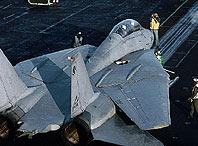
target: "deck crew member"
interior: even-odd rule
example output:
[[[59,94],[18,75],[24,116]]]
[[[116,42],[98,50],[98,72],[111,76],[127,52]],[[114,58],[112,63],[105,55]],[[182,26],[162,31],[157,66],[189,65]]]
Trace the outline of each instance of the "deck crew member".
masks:
[[[150,28],[153,33],[154,37],[154,43],[158,48],[159,46],[159,41],[158,32],[160,23],[160,19],[157,13],[153,13],[150,18]]]
[[[191,103],[190,112],[190,118],[194,118],[193,117],[195,109],[198,114],[198,79],[196,78],[193,79],[194,83],[194,86],[192,90],[192,96],[188,99]]]
[[[78,32],[77,36],[76,34],[72,41],[72,47],[75,48],[81,46],[83,42],[83,37],[81,35],[83,34],[80,32]]]
[[[156,49],[155,54],[157,58],[160,62],[163,67],[164,64],[164,59],[162,55],[161,57],[161,54],[159,50],[157,50]]]

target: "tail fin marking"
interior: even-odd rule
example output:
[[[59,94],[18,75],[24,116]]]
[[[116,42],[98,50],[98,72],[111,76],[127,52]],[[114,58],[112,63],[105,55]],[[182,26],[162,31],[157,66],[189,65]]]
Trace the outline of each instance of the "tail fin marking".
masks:
[[[85,108],[99,96],[99,93],[94,93],[89,77],[87,72],[85,64],[82,57],[80,53],[78,53],[72,57],[72,61],[71,78],[71,116],[72,118],[84,112]]]

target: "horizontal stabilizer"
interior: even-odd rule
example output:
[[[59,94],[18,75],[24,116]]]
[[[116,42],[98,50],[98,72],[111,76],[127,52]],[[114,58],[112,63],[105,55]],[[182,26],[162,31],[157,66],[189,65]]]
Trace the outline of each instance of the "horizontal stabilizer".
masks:
[[[0,112],[13,105],[20,99],[20,95],[25,92],[25,91],[27,88],[25,84],[23,82],[19,77],[15,71],[13,67],[6,57],[1,49],[0,50],[0,96]]]
[[[92,132],[94,139],[94,140],[98,140],[102,141],[119,145],[130,146],[163,146],[163,144],[158,140],[146,131],[143,131],[139,129],[136,125],[127,125],[116,115],[115,115],[104,124],[100,127],[93,130]]]
[[[49,91],[44,93],[44,94],[42,93],[46,90],[44,85],[40,87],[37,90],[25,98],[24,97],[24,101],[22,104],[22,108],[24,107],[24,103],[30,104],[27,102],[31,100],[31,99],[35,99],[39,97],[41,97],[40,98],[34,106],[20,119],[20,123],[21,121],[23,123],[18,130],[21,131],[26,132],[23,134],[28,134],[28,132],[33,135],[39,133],[45,133],[51,131],[53,131],[59,129],[63,122],[65,117],[60,110]]]

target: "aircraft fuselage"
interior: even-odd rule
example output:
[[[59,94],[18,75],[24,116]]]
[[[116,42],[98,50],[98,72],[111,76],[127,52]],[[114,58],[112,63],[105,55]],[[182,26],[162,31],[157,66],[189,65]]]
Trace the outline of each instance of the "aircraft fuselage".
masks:
[[[131,19],[127,19],[117,24],[112,30],[108,36],[97,49],[94,54],[87,63],[86,65],[89,75],[90,76],[94,75],[97,72],[103,69],[113,63],[113,62],[118,60],[128,54],[142,49],[150,49],[152,46],[154,38],[152,32],[149,30],[144,28],[136,21]],[[122,31],[121,27],[125,24],[126,28],[127,29],[123,30]]]

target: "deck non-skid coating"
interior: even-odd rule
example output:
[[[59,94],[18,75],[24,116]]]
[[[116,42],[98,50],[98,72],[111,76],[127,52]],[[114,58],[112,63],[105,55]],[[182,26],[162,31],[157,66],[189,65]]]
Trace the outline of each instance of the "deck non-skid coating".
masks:
[[[51,7],[39,7],[31,6],[24,0],[0,0],[0,46],[13,65],[19,62],[33,57],[68,48],[71,46],[71,41],[74,35],[79,31],[82,31],[85,43],[97,46],[103,41],[115,24],[124,19],[131,18],[137,20],[144,27],[149,28],[149,18],[151,13],[158,12],[161,18],[161,23],[165,22],[160,29],[160,36],[164,35],[169,30],[171,26],[175,25],[178,20],[184,16],[196,1],[194,0],[180,0],[182,1],[174,0],[169,1],[163,0],[146,1],[134,0],[120,0],[116,1],[112,0],[98,0],[94,1],[84,0],[75,1],[69,0],[70,1],[62,0],[58,5]],[[190,89],[192,81],[192,77],[198,74],[197,70],[196,57],[198,53],[196,50],[198,44],[193,45],[188,41],[181,45],[178,50],[185,53],[189,53],[176,69],[174,69],[180,77],[178,84],[171,89],[171,114],[172,124],[170,127],[153,132],[153,134],[165,144],[163,145],[190,145],[192,146],[197,145],[197,121],[190,121],[190,124],[184,124],[188,121],[187,116],[190,105],[186,100],[191,93]],[[61,140],[52,133],[51,134],[38,136],[31,140],[27,140],[26,138],[19,139],[14,142],[0,142],[1,145],[34,145],[38,144],[42,145],[60,145]],[[176,64],[181,60],[174,54],[172,58],[167,62],[166,66],[171,67],[175,60],[178,60]],[[198,40],[197,31],[195,28],[194,32],[186,40]],[[190,52],[185,44],[189,44]],[[189,89],[186,94],[185,90],[187,87]]]
[[[116,2],[112,0],[106,1],[96,0],[98,1],[90,1],[86,0],[82,1],[60,1],[60,3],[51,7],[42,7],[30,6],[26,1],[6,1],[4,0],[0,2],[0,14],[1,12],[0,21],[0,42],[2,50],[4,51],[11,63],[15,64],[20,61],[44,54],[68,48],[71,46],[71,41],[74,35],[80,30],[83,34],[85,44],[89,44],[97,46],[103,41],[114,25],[124,19],[131,18],[141,22],[142,25],[147,28],[149,27],[149,18],[151,13],[155,11],[162,11],[164,7],[168,7],[169,4],[164,1],[145,2],[135,1],[126,1],[120,0]],[[174,4],[170,9],[174,10],[179,4],[172,2]],[[162,20],[166,18],[165,16]]]

